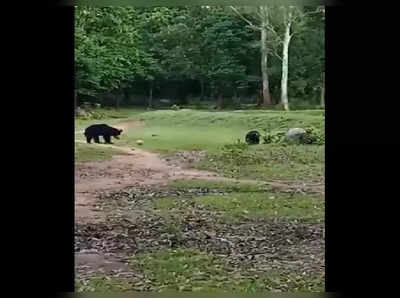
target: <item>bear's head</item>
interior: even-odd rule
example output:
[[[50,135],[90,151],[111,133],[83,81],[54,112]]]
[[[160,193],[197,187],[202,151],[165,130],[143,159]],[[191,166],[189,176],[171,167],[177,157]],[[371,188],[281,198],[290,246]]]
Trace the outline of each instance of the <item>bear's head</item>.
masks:
[[[117,139],[119,139],[119,135],[121,134],[123,130],[121,129],[113,129],[113,137]]]

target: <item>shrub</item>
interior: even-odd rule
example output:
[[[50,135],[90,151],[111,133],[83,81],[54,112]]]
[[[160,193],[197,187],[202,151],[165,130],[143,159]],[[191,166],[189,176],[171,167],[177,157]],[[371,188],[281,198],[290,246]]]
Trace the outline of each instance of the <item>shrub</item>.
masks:
[[[307,144],[324,145],[325,143],[325,136],[323,131],[312,126],[310,126],[305,128],[306,134],[301,137],[299,141],[299,144]],[[273,131],[269,132],[265,129],[264,128],[265,134],[262,138],[263,138],[263,143],[265,144],[278,143],[282,143],[284,140],[286,133],[285,131]]]
[[[286,132],[282,131],[278,131],[266,132],[266,130],[263,131],[265,131],[265,135],[262,137],[264,142],[264,144],[277,143],[278,143],[282,142]]]

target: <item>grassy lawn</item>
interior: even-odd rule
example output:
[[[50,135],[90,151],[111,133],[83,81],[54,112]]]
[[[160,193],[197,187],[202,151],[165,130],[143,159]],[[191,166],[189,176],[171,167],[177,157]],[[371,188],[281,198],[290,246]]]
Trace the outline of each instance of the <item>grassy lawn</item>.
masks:
[[[99,161],[111,159],[113,155],[123,155],[124,153],[117,149],[113,148],[107,147],[107,145],[102,145],[81,143],[75,142],[75,162],[84,162]]]
[[[228,177],[245,178],[262,180],[275,179],[299,180],[304,179],[320,181],[323,177],[324,167],[324,146],[311,145],[295,146],[285,146],[273,144],[263,144],[250,146],[238,155],[233,154],[224,150],[223,146],[235,143],[239,139],[244,142],[245,134],[252,129],[258,129],[261,133],[264,128],[269,131],[286,130],[292,127],[298,127],[313,126],[319,129],[324,130],[324,118],[322,110],[310,110],[283,112],[279,111],[248,110],[244,111],[211,111],[182,109],[178,111],[166,110],[149,111],[130,109],[123,109],[118,112],[106,110],[102,111],[107,118],[99,120],[76,120],[76,130],[82,130],[87,126],[94,123],[106,123],[113,125],[121,121],[134,120],[141,120],[144,127],[135,127],[124,131],[120,140],[115,141],[115,146],[122,146],[137,147],[136,140],[140,139],[144,141],[141,148],[166,154],[172,154],[179,150],[207,151],[207,157],[193,166],[199,169],[212,170]],[[84,140],[83,134],[79,133],[77,139]],[[82,146],[76,150],[85,150]],[[101,153],[97,160],[102,159]]]
[[[318,181],[322,179],[324,174],[324,146],[310,145],[286,146],[281,146],[274,144],[262,144],[251,146],[239,154],[223,151],[209,153],[205,159],[196,164],[195,168],[215,171],[229,177],[242,178],[261,180],[275,179],[290,180],[302,180],[306,179],[311,181],[316,180]]]
[[[164,110],[145,112],[133,115],[131,119],[142,120],[145,124],[145,128],[128,130],[119,144],[124,145],[135,145],[136,139],[141,139],[144,141],[143,148],[149,150],[164,151],[187,150],[205,150],[209,152],[218,152],[223,145],[234,143],[239,139],[243,142],[246,133],[252,129],[257,129],[261,131],[264,129],[271,130],[279,130],[294,127],[310,125],[323,129],[324,122],[323,120],[322,111],[281,112],[279,111],[245,111],[241,112],[229,111],[217,112],[190,110],[183,109],[178,111]]]
[[[89,291],[93,290],[100,291],[154,291],[168,293],[173,293],[178,291],[231,292],[247,292],[245,293],[272,291],[278,292],[283,291],[304,291],[319,292],[324,290],[322,279],[318,276],[309,276],[283,275],[278,272],[260,273],[236,269],[226,264],[223,259],[210,254],[188,249],[179,249],[173,250],[169,249],[158,252],[142,254],[131,258],[131,266],[142,275],[140,281],[135,278],[127,279],[98,277],[77,285],[78,291]]]

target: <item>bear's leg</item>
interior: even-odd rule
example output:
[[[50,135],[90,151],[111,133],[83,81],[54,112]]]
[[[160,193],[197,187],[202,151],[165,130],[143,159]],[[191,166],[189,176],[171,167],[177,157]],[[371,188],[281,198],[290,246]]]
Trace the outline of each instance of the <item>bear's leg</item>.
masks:
[[[87,136],[86,139],[88,144],[92,143],[91,142],[92,137],[91,136]]]
[[[111,140],[111,136],[109,135],[104,135],[103,138],[104,136],[105,143],[110,144],[112,144]]]
[[[95,143],[99,144],[100,143],[99,136],[94,136],[94,138],[93,136]]]

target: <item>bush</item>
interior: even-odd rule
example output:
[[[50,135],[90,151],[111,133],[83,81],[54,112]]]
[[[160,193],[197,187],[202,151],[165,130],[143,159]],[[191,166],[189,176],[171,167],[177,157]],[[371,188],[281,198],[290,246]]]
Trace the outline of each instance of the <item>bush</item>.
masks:
[[[286,132],[282,131],[275,131],[269,132],[267,133],[265,129],[265,135],[262,137],[264,142],[264,144],[277,143],[278,143],[282,142],[284,137],[286,134]]]
[[[323,131],[312,126],[310,126],[305,128],[306,134],[301,137],[299,143],[300,144],[305,144],[324,145],[325,143],[325,136]],[[278,143],[282,143],[284,140],[286,133],[285,131],[275,131],[269,132],[265,129],[264,128],[265,134],[262,138],[263,138],[263,143],[265,144]]]
[[[236,143],[232,144],[228,144],[224,145],[221,149],[222,153],[221,154],[222,159],[226,160],[227,161],[236,163],[241,164],[241,162],[243,155],[248,149],[249,145],[247,143],[241,142],[239,139]]]
[[[306,134],[302,139],[301,137],[301,143],[305,144],[309,144],[324,145],[325,143],[325,137],[324,132],[323,132],[319,129],[316,128],[312,126],[308,126],[310,127],[305,128]]]

